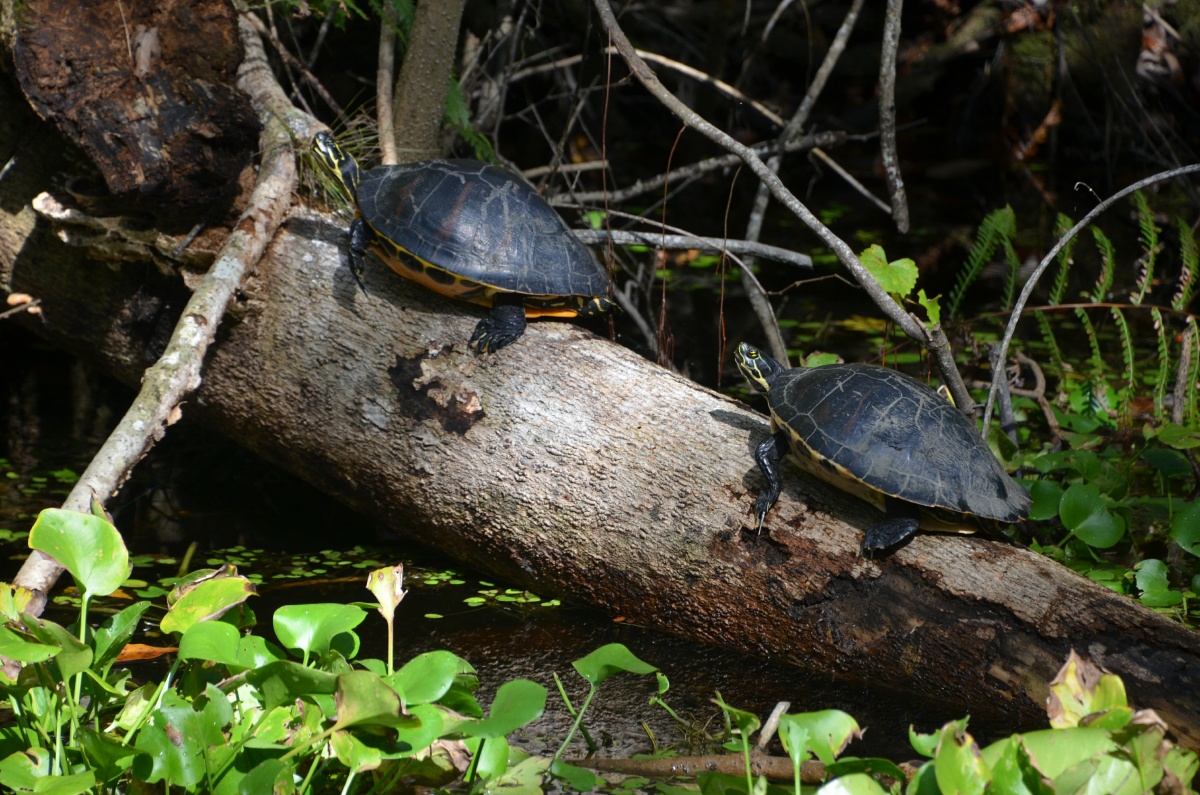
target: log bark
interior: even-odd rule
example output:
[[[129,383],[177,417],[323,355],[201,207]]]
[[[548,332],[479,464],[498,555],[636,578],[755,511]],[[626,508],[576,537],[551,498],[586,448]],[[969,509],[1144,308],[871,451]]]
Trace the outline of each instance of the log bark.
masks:
[[[1022,725],[1041,725],[1047,684],[1072,647],[1124,677],[1134,703],[1158,709],[1187,746],[1200,746],[1200,636],[1025,549],[968,537],[922,535],[886,559],[866,559],[857,554],[862,529],[877,518],[873,509],[788,469],[783,495],[761,535],[754,534],[749,508],[761,483],[750,453],[768,431],[766,418],[569,323],[534,322],[523,340],[494,356],[474,356],[464,346],[479,315],[473,308],[442,299],[394,276],[378,263],[369,268],[366,297],[356,289],[346,261],[344,224],[298,209],[247,282],[207,361],[202,388],[184,410],[394,529],[482,570],[536,589],[599,605],[639,623],[788,662],[823,675],[911,692]],[[169,322],[171,280],[147,278],[154,268],[110,268],[65,245],[12,201],[0,204],[0,287],[43,299],[39,332],[135,384],[155,355],[155,316]],[[51,174],[23,173],[18,164],[13,180],[51,179]]]

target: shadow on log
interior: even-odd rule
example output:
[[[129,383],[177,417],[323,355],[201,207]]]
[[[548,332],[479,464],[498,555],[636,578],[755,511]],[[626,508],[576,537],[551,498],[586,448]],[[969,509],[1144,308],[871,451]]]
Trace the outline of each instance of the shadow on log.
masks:
[[[496,355],[474,356],[464,345],[480,315],[473,308],[441,299],[369,262],[366,297],[356,289],[347,266],[344,225],[300,210],[276,240],[232,309],[205,369],[203,387],[182,409],[403,534],[489,573],[539,590],[599,605],[639,623],[780,660],[834,678],[911,691],[994,717],[1041,724],[1048,683],[1073,647],[1124,678],[1134,704],[1156,708],[1188,747],[1200,746],[1200,636],[1027,550],[970,537],[922,535],[890,557],[871,561],[857,554],[863,528],[878,517],[871,508],[788,469],[783,496],[760,536],[754,533],[749,510],[760,483],[750,452],[769,430],[766,418],[570,324],[535,322],[521,341]],[[135,383],[148,362],[139,309],[155,302],[156,287],[131,265],[114,271],[57,242],[50,231],[21,214],[0,214],[0,286],[44,300],[39,332]]]

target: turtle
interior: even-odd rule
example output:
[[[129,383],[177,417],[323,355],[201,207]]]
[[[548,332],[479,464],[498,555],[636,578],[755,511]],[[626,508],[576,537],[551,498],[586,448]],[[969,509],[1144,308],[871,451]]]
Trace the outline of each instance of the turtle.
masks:
[[[578,240],[555,210],[526,182],[507,169],[473,160],[433,160],[362,170],[329,133],[317,133],[312,144],[318,159],[338,177],[358,209],[350,228],[350,264],[357,283],[365,292],[363,254],[369,247],[396,272],[443,295],[491,308],[491,313],[477,324],[468,344],[476,352],[494,352],[514,342],[525,330],[527,316],[590,317],[612,309],[610,276],[589,248]]]
[[[791,449],[803,469],[883,509],[887,518],[867,527],[860,547],[866,553],[893,548],[910,539],[919,527],[954,532],[994,529],[1029,517],[1030,494],[1009,476],[980,436],[976,425],[945,399],[920,381],[894,370],[869,364],[832,364],[808,368],[787,369],[751,345],[742,342],[735,354],[736,365],[754,388],[765,394],[770,408],[772,433],[755,448],[755,459],[767,482],[754,505],[759,529],[782,489],[778,465]]]

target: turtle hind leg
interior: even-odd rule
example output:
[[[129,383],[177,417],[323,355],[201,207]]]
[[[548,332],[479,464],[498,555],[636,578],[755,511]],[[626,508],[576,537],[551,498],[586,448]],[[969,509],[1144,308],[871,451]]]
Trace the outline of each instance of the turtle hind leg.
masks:
[[[520,297],[512,294],[502,294],[495,297],[493,307],[489,315],[478,323],[468,343],[469,347],[479,353],[487,353],[494,352],[512,343],[524,333],[527,324],[524,305]]]
[[[887,518],[867,528],[861,546],[862,553],[871,553],[895,547],[909,540],[917,531],[919,524],[919,510],[916,505],[891,497],[886,497],[885,504]]]

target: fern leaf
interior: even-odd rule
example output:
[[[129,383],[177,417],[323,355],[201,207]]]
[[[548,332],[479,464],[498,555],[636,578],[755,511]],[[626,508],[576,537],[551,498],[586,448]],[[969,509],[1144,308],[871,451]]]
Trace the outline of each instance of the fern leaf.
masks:
[[[1144,195],[1140,191],[1136,191],[1132,198],[1137,210],[1138,222],[1143,253],[1139,260],[1141,267],[1134,293],[1130,296],[1133,304],[1142,304],[1150,285],[1153,281],[1156,259],[1159,248],[1159,230],[1154,221],[1153,213]]]
[[[1091,297],[1093,302],[1102,302],[1106,300],[1114,279],[1116,257],[1114,247],[1112,243],[1099,227],[1093,226],[1091,230],[1100,256],[1100,270]]]
[[[1005,312],[1011,311],[1020,270],[1020,261],[1010,238],[1004,238],[1002,242],[1006,260],[1008,265],[1002,306]]]
[[[1193,317],[1189,317],[1187,321],[1192,333],[1188,335],[1191,341],[1192,351],[1191,365],[1189,375],[1188,388],[1184,390],[1188,397],[1187,415],[1188,427],[1195,427],[1200,419],[1197,411],[1198,391],[1194,386],[1200,378],[1200,330],[1197,326],[1197,320]]]
[[[1110,311],[1119,334],[1125,368],[1125,378],[1126,384],[1121,401],[1121,411],[1124,418],[1129,419],[1129,409],[1135,390],[1135,381],[1136,377],[1134,361],[1134,349],[1129,327],[1124,314],[1119,308],[1113,307]]]
[[[1155,417],[1161,420],[1165,415],[1165,399],[1170,371],[1170,364],[1169,341],[1167,331],[1164,325],[1162,313],[1158,307],[1153,307],[1151,311],[1156,337],[1158,356],[1158,369],[1155,377],[1154,392],[1154,407]]]
[[[1043,341],[1049,351],[1051,363],[1060,374],[1065,371],[1063,355],[1053,332],[1049,318],[1045,312],[1037,311],[1033,313],[1037,320]]]
[[[968,256],[967,261],[959,273],[947,302],[947,311],[950,317],[956,317],[965,293],[977,278],[982,269],[991,259],[999,242],[1012,239],[1015,235],[1015,214],[1009,205],[987,215],[981,223],[976,235],[976,239]]]
[[[1061,303],[1068,284],[1070,267],[1073,262],[1073,250],[1080,237],[1075,236],[1059,251],[1057,258],[1059,269],[1048,298],[1050,305],[1057,305]],[[1074,225],[1071,219],[1060,212],[1056,218],[1055,231],[1056,239],[1061,239]]]
[[[1088,340],[1091,351],[1092,366],[1093,374],[1102,379],[1105,369],[1104,363],[1099,344],[1098,338],[1093,325],[1085,309],[1081,307],[1075,307],[1075,314],[1081,325]]]
[[[1200,268],[1200,254],[1195,236],[1190,226],[1184,219],[1180,218],[1177,222],[1180,244],[1180,251],[1181,269],[1176,293],[1172,299],[1172,308],[1178,311],[1185,311],[1191,301],[1194,292],[1197,268]]]

